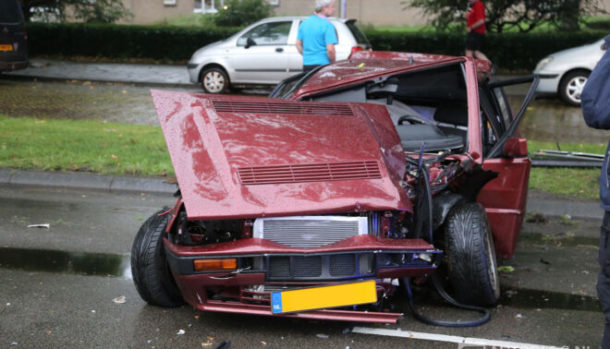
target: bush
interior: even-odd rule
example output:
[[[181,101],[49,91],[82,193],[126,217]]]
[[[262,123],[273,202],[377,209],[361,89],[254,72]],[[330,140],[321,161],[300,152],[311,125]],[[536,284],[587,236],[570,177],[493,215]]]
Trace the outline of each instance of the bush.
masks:
[[[210,29],[158,26],[139,26],[72,23],[68,24],[54,24],[30,23],[27,28],[29,39],[29,51],[32,56],[41,55],[83,56],[117,58],[146,58],[164,60],[184,60],[189,58],[197,49],[206,44],[226,38],[236,32],[237,28],[218,28]]]
[[[32,56],[41,55],[82,56],[117,58],[144,58],[171,61],[185,61],[201,46],[229,37],[239,29],[234,27],[196,28],[164,26],[145,26],[78,24],[54,24],[32,23],[28,25],[29,49]],[[483,50],[499,69],[514,70],[532,70],[540,59],[549,54],[560,50],[593,42],[605,36],[607,31],[585,31],[573,33],[552,32],[548,33],[520,33],[486,34]],[[463,55],[465,36],[462,32],[389,32],[369,30],[365,31],[374,49],[381,50],[418,52],[454,55]]]
[[[506,33],[500,34],[490,33],[486,35],[482,50],[493,62],[497,68],[509,70],[533,70],[538,61],[551,53],[568,48],[582,45],[593,42],[605,36],[607,32],[601,31],[588,31],[586,32],[566,33],[560,32],[538,33]],[[391,32],[367,31],[365,33],[375,50],[385,50],[433,53],[451,55],[464,55],[465,34],[453,32]]]
[[[225,2],[226,9],[221,9],[216,15],[214,19],[215,23],[220,26],[244,26],[255,22],[261,19],[272,16],[273,10],[272,6],[265,0],[229,0]]]

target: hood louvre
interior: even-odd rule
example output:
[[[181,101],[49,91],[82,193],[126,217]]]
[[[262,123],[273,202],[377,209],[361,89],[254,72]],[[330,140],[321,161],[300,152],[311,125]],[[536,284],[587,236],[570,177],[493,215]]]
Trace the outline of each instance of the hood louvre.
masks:
[[[293,103],[287,102],[259,102],[241,101],[213,100],[214,109],[218,113],[247,113],[270,114],[316,115],[329,116],[348,116],[353,117],[354,115],[351,109],[348,105],[342,104],[326,103],[322,104],[318,103],[312,104],[304,102]]]
[[[374,179],[380,179],[381,175],[378,162],[374,160],[367,161],[298,165],[272,166],[239,168],[238,173],[241,183],[246,185],[293,183],[341,180]]]

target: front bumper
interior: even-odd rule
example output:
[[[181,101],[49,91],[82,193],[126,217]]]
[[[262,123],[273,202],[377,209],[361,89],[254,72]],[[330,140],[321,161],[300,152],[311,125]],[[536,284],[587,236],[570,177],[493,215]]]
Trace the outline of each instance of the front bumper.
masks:
[[[187,74],[188,72],[190,82],[194,83],[198,83],[199,81],[199,75],[201,68],[199,64],[193,63],[188,63],[187,66]]]
[[[553,94],[557,93],[559,84],[561,79],[561,74],[556,72],[546,72],[540,71],[542,72],[536,72],[534,73],[540,77],[538,87],[537,85],[536,91],[537,93],[546,94]]]
[[[326,309],[274,315],[271,309],[271,293],[275,291],[337,284],[367,279],[386,279],[427,276],[431,274],[439,263],[441,252],[422,239],[384,239],[369,235],[360,235],[323,247],[307,250],[289,247],[268,240],[254,238],[203,246],[178,246],[165,239],[166,255],[175,280],[185,300],[199,310],[316,319],[394,323],[401,314],[367,312],[348,310]],[[194,261],[208,258],[237,258],[237,269],[233,271],[199,272],[194,269]],[[381,295],[385,290],[379,281],[378,291]]]

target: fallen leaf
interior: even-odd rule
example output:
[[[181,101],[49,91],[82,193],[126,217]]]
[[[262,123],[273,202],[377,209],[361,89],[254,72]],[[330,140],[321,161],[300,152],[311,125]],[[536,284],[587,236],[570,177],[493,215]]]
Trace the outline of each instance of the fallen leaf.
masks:
[[[498,272],[500,272],[511,273],[515,271],[515,268],[511,266],[502,266],[498,267]]]

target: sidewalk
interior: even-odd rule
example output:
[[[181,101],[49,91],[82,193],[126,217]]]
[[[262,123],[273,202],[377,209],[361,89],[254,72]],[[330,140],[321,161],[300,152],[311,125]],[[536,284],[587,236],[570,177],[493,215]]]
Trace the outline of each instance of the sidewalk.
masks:
[[[26,69],[3,73],[8,77],[47,80],[74,80],[100,82],[110,82],[134,84],[160,86],[192,87],[197,85],[190,82],[186,67],[182,65],[127,64],[115,63],[87,63],[45,59],[30,59],[30,66]],[[526,95],[527,89],[522,85],[507,87],[506,92],[510,95]],[[502,81],[516,76],[497,76]]]
[[[36,59],[31,59],[29,68],[3,73],[7,76],[11,77],[26,78],[45,80],[74,80],[154,85],[173,86],[195,86],[189,80],[186,66],[180,65],[125,64],[115,63],[82,63],[56,60]]]

